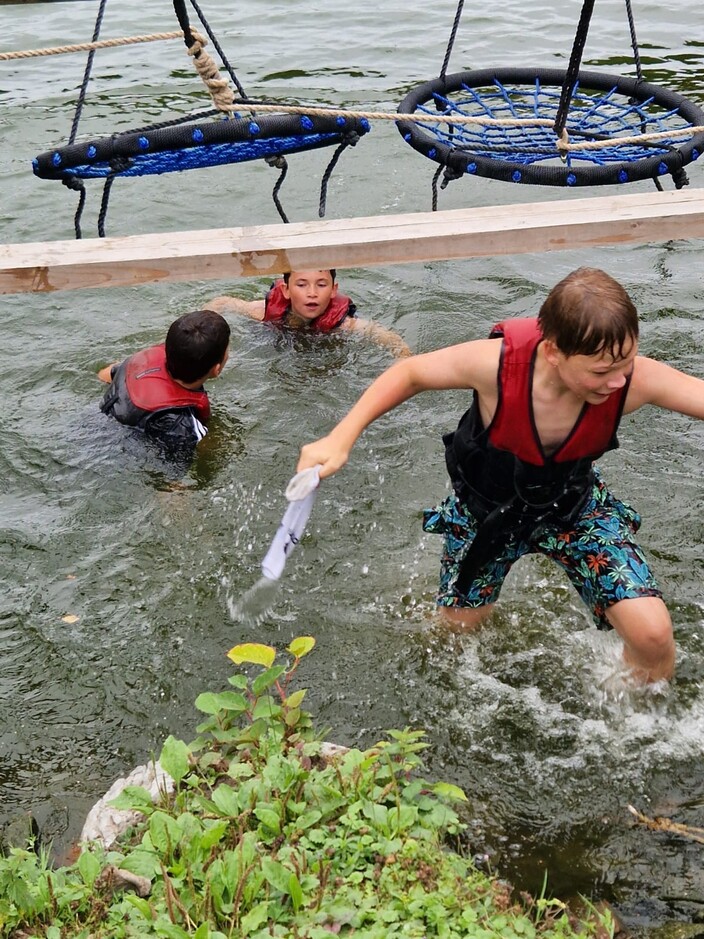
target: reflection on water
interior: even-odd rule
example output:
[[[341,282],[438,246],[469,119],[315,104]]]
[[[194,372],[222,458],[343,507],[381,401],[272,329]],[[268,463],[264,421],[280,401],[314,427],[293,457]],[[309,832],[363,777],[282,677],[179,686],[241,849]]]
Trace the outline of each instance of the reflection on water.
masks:
[[[646,695],[623,686],[615,636],[595,632],[566,582],[546,564],[526,560],[511,576],[496,617],[478,635],[447,635],[433,616],[439,545],[420,531],[420,512],[447,491],[440,434],[453,428],[468,402],[467,393],[427,394],[382,419],[364,434],[347,468],[322,488],[304,538],[274,595],[243,615],[235,604],[253,585],[279,520],[300,444],[325,433],[391,359],[363,340],[281,334],[242,318],[233,319],[231,362],[211,390],[213,429],[190,467],[177,469],[98,411],[97,368],[161,339],[173,318],[234,286],[204,282],[5,298],[4,303],[0,525],[0,822],[31,806],[45,834],[62,847],[78,834],[88,808],[116,778],[144,760],[170,732],[190,740],[199,717],[191,703],[202,690],[222,688],[231,669],[224,652],[239,641],[256,639],[284,648],[294,635],[313,634],[318,646],[299,669],[317,720],[341,743],[371,745],[387,727],[422,726],[429,732],[428,772],[464,786],[470,799],[472,846],[521,886],[539,891],[546,868],[551,891],[611,898],[632,923],[692,918],[704,890],[700,848],[638,827],[625,806],[703,825],[704,632],[701,474],[704,428],[695,421],[642,412],[624,422],[620,449],[604,458],[603,475],[645,516],[642,537],[676,623],[679,663],[673,686]],[[642,351],[704,376],[704,313],[700,243],[690,242],[340,271],[341,285],[365,315],[399,331],[416,352],[484,335],[498,318],[533,313],[552,284],[581,263],[602,267],[624,282],[643,314]],[[410,17],[398,0],[341,11],[338,6],[265,15],[261,0],[251,0],[232,22],[225,0],[210,0],[211,22],[237,60],[248,92],[335,104],[395,106],[406,89],[438,72],[454,7]],[[67,136],[84,62],[68,56],[0,67],[4,147],[0,157],[5,228],[15,240],[71,237],[75,200],[65,188],[31,178],[30,158]],[[277,174],[260,164],[117,183],[111,202],[111,234],[278,222],[269,194]],[[83,130],[103,134],[187,111],[202,95],[177,43],[151,45],[148,70],[135,66],[141,52],[112,49],[97,57]],[[340,164],[331,181],[327,214],[338,217],[429,209],[433,165],[404,145],[393,126],[377,126]],[[451,68],[522,64],[565,65],[576,11],[512,1],[465,14]],[[698,6],[687,0],[673,11],[645,2],[635,11],[647,78],[704,100]],[[86,4],[17,5],[5,25],[8,49],[79,41],[92,31]],[[585,55],[585,64],[619,71],[629,49],[624,11],[597,5]],[[285,202],[292,219],[314,218],[327,154],[291,156]],[[440,194],[440,208],[564,197],[558,193],[463,179]],[[114,7],[104,35],[172,29],[170,5],[129,3]],[[249,300],[263,295],[265,279],[236,285]],[[704,167],[694,164],[690,184],[701,187]],[[319,35],[340,35],[345,41],[320,44]]]

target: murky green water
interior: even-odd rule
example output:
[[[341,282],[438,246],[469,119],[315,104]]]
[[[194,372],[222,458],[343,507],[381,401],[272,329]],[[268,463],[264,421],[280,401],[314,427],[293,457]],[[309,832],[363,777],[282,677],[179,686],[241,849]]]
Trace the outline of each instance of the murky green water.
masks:
[[[681,663],[669,693],[655,698],[617,698],[601,687],[618,664],[616,641],[593,630],[565,580],[540,562],[522,564],[508,582],[497,619],[475,637],[448,636],[432,622],[439,544],[420,530],[420,512],[447,491],[439,434],[453,427],[467,403],[465,394],[428,394],[382,419],[364,435],[346,471],[322,486],[307,537],[290,562],[274,612],[258,624],[232,620],[228,607],[258,576],[261,559],[285,507],[282,494],[301,444],[326,431],[390,360],[385,352],[358,340],[287,338],[244,320],[233,320],[233,355],[224,376],[212,385],[213,429],[189,474],[175,486],[175,473],[98,412],[97,367],[161,339],[170,320],[230,286],[259,297],[264,282],[200,283],[3,298],[0,495],[0,822],[29,807],[60,848],[77,836],[87,809],[115,778],[145,760],[169,731],[189,738],[198,719],[191,702],[202,689],[220,687],[229,671],[224,651],[245,638],[286,645],[294,634],[313,634],[319,646],[302,671],[312,708],[333,740],[367,746],[387,727],[421,726],[430,733],[429,772],[464,786],[471,800],[474,846],[520,886],[538,890],[546,868],[551,890],[613,899],[631,926],[702,914],[704,885],[701,845],[632,827],[627,804],[695,826],[704,823],[704,636],[702,486],[703,427],[693,421],[644,411],[624,423],[621,449],[602,462],[617,494],[634,502],[645,517],[641,538],[660,578],[675,624]],[[347,271],[341,281],[364,313],[399,331],[416,352],[483,335],[497,318],[534,312],[551,285],[580,263],[603,267],[623,281],[643,313],[643,351],[704,376],[704,298],[701,242],[685,242]],[[250,94],[347,106],[393,108],[411,86],[438,73],[454,13],[453,3],[409,6],[394,0],[358,4],[209,1],[204,10]],[[67,138],[84,66],[83,55],[0,64],[0,213],[5,241],[71,238],[75,195],[31,175],[32,156]],[[110,234],[277,222],[270,192],[278,174],[261,163],[115,183],[107,227]],[[104,135],[208,104],[178,41],[99,52],[81,130]],[[581,3],[511,3],[465,10],[450,69],[498,64],[564,65]],[[405,145],[392,125],[379,125],[337,166],[328,191],[328,217],[428,210],[433,166]],[[650,0],[633,5],[647,78],[704,101],[704,25],[698,2],[685,0],[670,11]],[[1,7],[4,49],[22,49],[90,39],[97,3],[54,3]],[[598,2],[584,60],[590,66],[630,71],[630,52],[623,4]],[[293,156],[281,198],[292,221],[316,217],[320,180],[329,152]],[[175,29],[170,3],[123,0],[108,10],[103,37]],[[465,179],[440,194],[440,208],[576,196]],[[94,233],[100,193],[93,187],[84,219],[87,235]],[[702,187],[704,164],[689,170],[691,185]]]

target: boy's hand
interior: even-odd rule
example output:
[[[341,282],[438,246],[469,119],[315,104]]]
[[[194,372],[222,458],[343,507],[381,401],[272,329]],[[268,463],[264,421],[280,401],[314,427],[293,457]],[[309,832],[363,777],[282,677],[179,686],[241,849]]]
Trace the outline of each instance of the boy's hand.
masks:
[[[302,447],[297,467],[297,472],[317,465],[321,465],[320,478],[325,478],[335,473],[347,462],[349,455],[349,449],[336,442],[332,434]]]

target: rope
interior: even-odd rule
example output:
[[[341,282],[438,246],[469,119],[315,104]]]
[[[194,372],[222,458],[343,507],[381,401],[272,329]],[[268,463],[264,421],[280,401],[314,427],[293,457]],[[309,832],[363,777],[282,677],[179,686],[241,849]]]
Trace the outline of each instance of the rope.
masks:
[[[547,118],[493,118],[486,116],[473,116],[456,114],[448,115],[431,115],[423,113],[408,113],[372,111],[366,111],[286,105],[268,105],[249,100],[235,100],[229,110],[237,110],[244,107],[264,112],[269,111],[316,116],[340,116],[371,120],[386,120],[421,123],[472,124],[489,127],[554,127],[554,120]],[[606,138],[602,140],[574,143],[566,141],[566,131],[557,142],[558,149],[570,150],[593,149],[610,145],[619,146],[625,143],[638,143],[643,141],[685,137],[704,132],[704,124],[680,129],[626,137]]]
[[[102,40],[93,42],[38,49],[9,52],[0,52],[0,61],[70,53],[95,50],[103,48],[122,46],[137,43],[143,43],[160,40],[169,40],[183,37],[183,33],[179,31],[140,35]]]
[[[95,50],[91,50],[88,54],[82,84],[80,90],[68,143],[72,144],[75,139],[90,77]],[[101,0],[96,20],[92,41],[95,43],[98,39],[107,1],[108,0]]]
[[[642,824],[652,830],[659,831],[664,831],[686,837],[696,842],[704,844],[704,829],[699,827],[689,826],[679,823],[674,822],[667,818],[660,816],[653,818],[647,816],[635,809],[632,805],[627,805],[628,811]]]
[[[464,4],[464,0],[458,0],[458,4],[445,55],[439,77],[444,80],[446,74],[460,21]]]
[[[583,51],[585,45],[594,4],[594,0],[585,0],[578,25],[568,66],[562,88],[561,95],[554,124],[554,129],[556,136],[560,137],[564,130],[573,88],[577,79]]]
[[[193,43],[188,49],[188,55],[193,57],[194,64],[210,95],[216,108],[223,112],[233,111],[234,93],[227,80],[221,77],[218,67],[210,55],[206,52],[204,48],[208,40],[195,30],[191,28]]]
[[[637,81],[643,80],[639,48],[636,35],[633,15],[630,0],[626,0],[627,17],[629,26],[630,36],[634,59]]]
[[[191,0],[191,4],[199,18],[223,64],[230,76],[241,97],[246,97],[246,93],[229,62],[214,33],[210,27],[196,0]]]

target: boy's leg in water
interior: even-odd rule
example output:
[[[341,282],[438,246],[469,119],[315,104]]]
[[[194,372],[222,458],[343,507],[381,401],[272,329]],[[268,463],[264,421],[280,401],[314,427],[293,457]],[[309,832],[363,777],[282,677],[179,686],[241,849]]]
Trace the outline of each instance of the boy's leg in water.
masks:
[[[624,643],[623,659],[636,679],[643,682],[652,682],[671,677],[674,669],[675,651],[671,619],[662,598],[661,592],[635,536],[641,524],[640,516],[631,506],[617,499],[598,476],[591,494],[571,528],[563,531],[548,530],[536,539],[534,549],[549,556],[564,570],[585,604],[592,611],[596,625],[601,629],[615,629]]]
[[[495,604],[488,604],[479,608],[453,607],[438,605],[437,610],[441,618],[450,629],[457,632],[471,631],[478,628],[494,611]]]
[[[675,646],[671,619],[668,610],[660,597],[642,597],[622,600],[607,608],[605,616],[624,642],[623,659],[632,670],[635,678],[644,682],[653,682],[672,678],[675,661]]]
[[[477,520],[453,492],[439,506],[424,512],[423,528],[427,532],[443,534],[444,541],[437,598],[437,610],[445,625],[457,632],[475,629],[490,616],[493,611],[506,576],[517,559],[530,549],[526,542],[510,543],[492,560],[483,564],[477,571],[473,580],[465,592],[459,592],[456,586],[462,563],[476,535],[478,524]]]

